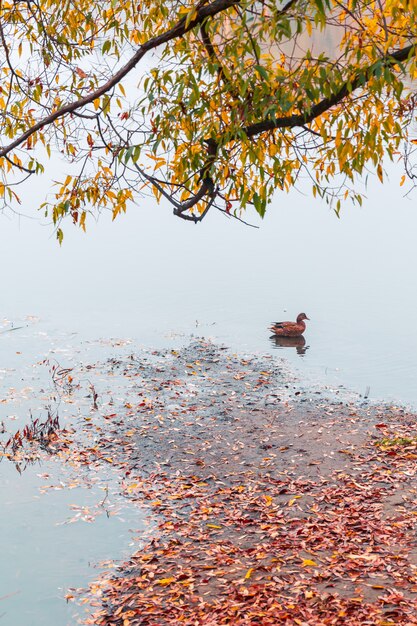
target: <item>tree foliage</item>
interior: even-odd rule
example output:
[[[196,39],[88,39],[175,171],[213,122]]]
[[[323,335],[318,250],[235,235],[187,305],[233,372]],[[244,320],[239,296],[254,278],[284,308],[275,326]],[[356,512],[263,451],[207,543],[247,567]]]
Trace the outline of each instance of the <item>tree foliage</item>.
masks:
[[[0,0],[0,44],[2,51],[0,98],[1,173],[0,195],[6,205],[19,200],[15,184],[44,173],[50,160],[65,159],[67,174],[54,187],[43,207],[57,225],[58,238],[62,238],[61,222],[67,215],[84,229],[88,212],[110,208],[115,217],[148,191],[172,204],[176,215],[192,221],[200,221],[212,206],[236,217],[250,204],[262,216],[276,189],[289,191],[303,175],[311,179],[312,193],[332,203],[337,213],[345,200],[362,201],[354,180],[372,167],[382,181],[384,157],[393,158],[413,143],[412,128],[416,101],[412,87],[416,74],[417,1],[413,0],[256,0],[104,0]]]

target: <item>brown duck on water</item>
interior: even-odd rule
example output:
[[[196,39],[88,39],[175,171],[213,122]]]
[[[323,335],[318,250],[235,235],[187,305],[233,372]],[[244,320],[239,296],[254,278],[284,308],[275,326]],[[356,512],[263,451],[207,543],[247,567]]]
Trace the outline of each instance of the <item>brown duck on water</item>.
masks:
[[[286,321],[273,323],[270,329],[276,336],[289,337],[297,337],[302,335],[306,329],[306,325],[304,321],[309,319],[305,313],[300,313],[297,317],[296,322]]]

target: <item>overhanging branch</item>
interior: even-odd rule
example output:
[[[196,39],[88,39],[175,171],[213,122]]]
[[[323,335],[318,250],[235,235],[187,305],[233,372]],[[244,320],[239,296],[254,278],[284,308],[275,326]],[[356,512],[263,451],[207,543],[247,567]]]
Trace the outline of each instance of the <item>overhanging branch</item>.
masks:
[[[301,127],[309,123],[331,108],[339,103],[354,91],[368,83],[374,74],[375,70],[375,63],[371,66],[355,74],[351,80],[345,82],[339,90],[330,97],[324,99],[311,107],[311,109],[308,113],[276,118],[271,120],[266,120],[244,127],[243,130],[247,137],[251,138],[265,132],[280,128],[288,128]],[[416,43],[407,47],[381,57],[379,63],[392,66],[408,60],[416,51]],[[229,140],[237,139],[237,137],[233,137]]]
[[[413,44],[394,52],[381,56],[377,62],[355,73],[331,96],[323,99],[304,113],[262,120],[240,128],[235,131],[226,129],[227,132],[207,141],[207,160],[200,173],[200,185],[198,191],[184,202],[179,202],[171,195],[151,176],[136,166],[141,175],[151,183],[166,198],[174,205],[174,214],[193,222],[201,221],[213,204],[218,193],[214,186],[210,172],[214,165],[219,147],[242,138],[242,132],[249,139],[257,136],[262,133],[285,128],[304,127],[318,117],[350,96],[352,92],[364,87],[372,79],[379,63],[391,67],[410,59],[415,52],[417,44]],[[212,61],[218,61],[215,49],[211,41],[207,28],[207,21],[230,8],[239,6],[241,0],[215,0],[209,3],[204,0],[197,5],[194,17],[190,20],[186,17],[180,19],[172,28],[161,34],[151,38],[137,49],[136,53],[103,85],[86,96],[64,106],[49,115],[45,116],[6,146],[0,148],[0,157],[6,157],[13,150],[23,144],[37,131],[52,124],[57,120],[71,114],[84,116],[83,108],[112,90],[121,80],[133,70],[148,52],[158,47],[184,35],[196,27],[200,27],[204,45]],[[206,197],[207,205],[198,217],[187,213]],[[289,12],[298,0],[289,0],[280,12]],[[227,84],[228,80],[227,73],[219,62],[219,75]]]
[[[130,73],[147,53],[163,44],[182,36],[197,26],[202,24],[207,18],[212,17],[222,12],[235,5],[239,4],[240,0],[215,0],[210,4],[201,6],[197,11],[195,17],[188,22],[186,17],[182,18],[170,29],[164,33],[150,39],[140,47],[127,63],[118,70],[108,81],[88,95],[58,109],[35,124],[8,145],[0,148],[0,157],[4,156],[22,144],[32,135],[46,126],[50,125],[57,120],[82,108],[96,100],[104,95],[117,85],[126,75]]]
[[[184,202],[179,202],[172,195],[168,194],[160,183],[152,176],[147,173],[135,163],[133,164],[138,173],[155,187],[174,207],[174,214],[182,219],[196,223],[203,219],[213,204],[218,194],[211,177],[206,173],[210,167],[209,162],[211,163],[214,155],[208,157],[207,165],[201,170],[200,174],[201,182],[199,190]],[[207,204],[200,215],[188,214],[187,211],[189,211],[206,197],[208,196]]]

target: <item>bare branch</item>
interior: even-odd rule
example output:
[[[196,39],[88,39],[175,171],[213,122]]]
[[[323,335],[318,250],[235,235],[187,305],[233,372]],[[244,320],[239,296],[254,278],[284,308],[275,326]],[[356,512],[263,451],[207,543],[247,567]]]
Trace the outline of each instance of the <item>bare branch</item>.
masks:
[[[185,220],[192,221],[196,223],[203,220],[206,215],[214,202],[216,194],[212,194],[210,200],[204,210],[201,214],[197,216],[193,215],[189,215],[183,212],[186,209],[174,209],[174,215],[175,215]]]
[[[155,187],[161,194],[163,196],[172,204],[178,209],[182,208],[181,207],[181,203],[177,202],[171,195],[167,193],[159,182],[153,177],[148,174],[133,161],[133,164],[138,173]]]
[[[167,193],[159,182],[153,177],[147,173],[135,163],[133,164],[140,175],[151,183],[174,207],[174,215],[178,216],[185,220],[197,222],[202,220],[215,200],[217,193],[213,186],[211,179],[203,179],[201,183],[200,189],[185,202],[179,202],[171,195]],[[199,216],[189,215],[185,212],[190,210],[207,195],[210,197],[209,201],[203,212]]]
[[[217,207],[219,211],[229,218],[234,219],[242,223],[247,226],[251,227],[252,228],[259,229],[259,226],[250,223],[244,220],[235,214],[229,212],[225,209],[220,209],[222,208]]]

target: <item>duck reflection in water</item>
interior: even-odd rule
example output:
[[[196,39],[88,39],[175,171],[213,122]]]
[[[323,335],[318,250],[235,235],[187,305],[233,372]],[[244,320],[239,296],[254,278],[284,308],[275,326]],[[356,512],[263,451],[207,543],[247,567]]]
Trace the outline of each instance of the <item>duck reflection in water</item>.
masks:
[[[279,349],[282,348],[289,348],[293,347],[296,348],[297,354],[302,357],[303,357],[309,348],[308,344],[306,347],[306,341],[303,336],[293,337],[286,337],[273,335],[269,338],[273,346],[274,347]]]

